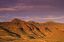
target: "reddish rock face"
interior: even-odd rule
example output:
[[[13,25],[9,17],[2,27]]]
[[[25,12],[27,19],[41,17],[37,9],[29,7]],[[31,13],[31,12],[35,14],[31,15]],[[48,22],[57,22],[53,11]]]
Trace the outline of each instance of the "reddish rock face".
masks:
[[[7,42],[8,41],[9,42],[9,41],[12,41],[12,42],[20,42],[20,41],[23,41],[24,42],[23,40],[26,40],[26,42],[28,42],[27,40],[29,40],[29,42],[32,42],[33,41],[33,42],[35,41],[37,42],[39,40],[39,42],[42,42],[42,41],[48,41],[48,42],[57,42],[58,40],[59,42],[63,42],[64,41],[64,24],[61,23],[56,23],[56,22],[46,22],[46,23],[38,23],[33,21],[26,22],[19,19],[14,19],[11,22],[0,22],[0,38],[1,38],[1,40],[3,40],[4,42]],[[62,35],[62,36],[61,35]],[[5,38],[4,38],[5,37]],[[34,40],[34,41],[33,40]]]

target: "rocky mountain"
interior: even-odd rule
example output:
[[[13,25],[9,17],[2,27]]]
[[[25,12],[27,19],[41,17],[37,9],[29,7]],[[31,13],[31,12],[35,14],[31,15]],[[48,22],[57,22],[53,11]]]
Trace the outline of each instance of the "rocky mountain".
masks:
[[[16,18],[14,19],[10,22],[0,22],[0,42],[64,42],[64,24],[62,23],[53,22],[51,21],[43,23],[40,23],[32,21],[29,21],[27,22]]]

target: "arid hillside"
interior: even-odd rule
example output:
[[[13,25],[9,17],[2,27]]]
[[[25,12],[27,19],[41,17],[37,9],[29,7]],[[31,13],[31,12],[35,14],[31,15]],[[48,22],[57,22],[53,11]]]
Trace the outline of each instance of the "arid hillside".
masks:
[[[11,20],[11,22],[0,22],[0,42],[64,42],[64,24],[62,23],[53,22],[51,21],[43,23],[40,23],[32,21],[28,21],[28,22],[18,19],[15,19]]]

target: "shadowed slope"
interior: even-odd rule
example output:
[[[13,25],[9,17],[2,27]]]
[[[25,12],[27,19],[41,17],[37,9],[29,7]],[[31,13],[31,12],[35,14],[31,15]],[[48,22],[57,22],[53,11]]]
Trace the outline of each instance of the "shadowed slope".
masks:
[[[64,29],[64,24],[53,22],[40,23],[34,22],[32,21],[31,23],[30,21],[28,22],[23,21],[19,19],[14,19],[10,22],[0,22],[0,33],[2,33],[2,29],[4,31],[2,35],[4,38],[4,34],[8,35],[6,36],[10,35],[11,37],[15,37],[20,39],[18,40],[17,38],[18,42],[21,41],[26,40],[32,40],[32,39],[37,41],[40,40],[45,40],[49,42],[58,42],[56,41],[60,42],[64,42],[64,37],[63,39],[64,35],[64,31],[63,33]],[[62,33],[62,37],[61,35]],[[1,35],[0,34],[0,36],[1,36]],[[15,42],[16,42],[16,41],[15,40]],[[27,41],[27,42],[28,42],[29,41]]]
[[[7,27],[0,26],[0,30],[1,29],[7,32],[8,33],[10,34],[8,35],[19,37],[20,39],[20,35],[11,31],[7,29],[5,28]]]

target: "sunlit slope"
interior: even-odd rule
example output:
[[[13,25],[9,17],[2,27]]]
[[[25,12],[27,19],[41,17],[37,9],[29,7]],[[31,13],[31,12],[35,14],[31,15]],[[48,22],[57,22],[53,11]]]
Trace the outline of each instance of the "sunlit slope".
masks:
[[[10,42],[8,41],[15,42],[22,42],[20,41],[25,42],[45,42],[43,41],[48,42],[64,42],[64,24],[62,23],[51,22],[41,23],[36,22],[32,21],[26,22],[22,20],[18,19],[14,19],[10,22],[0,22],[0,40],[3,42]]]

